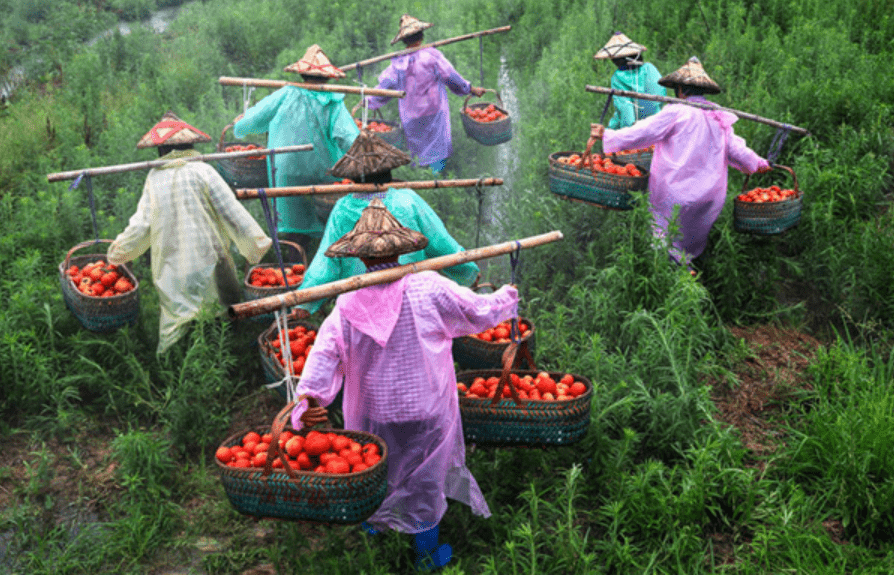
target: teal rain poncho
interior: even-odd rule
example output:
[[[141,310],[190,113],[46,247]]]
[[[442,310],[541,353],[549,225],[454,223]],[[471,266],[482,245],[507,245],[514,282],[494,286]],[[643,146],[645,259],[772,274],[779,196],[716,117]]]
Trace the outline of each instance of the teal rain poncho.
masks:
[[[373,197],[382,197],[382,194],[357,195],[350,194],[338,200],[329,217],[318,251],[307,269],[300,290],[366,273],[366,267],[359,258],[331,258],[324,255],[326,251],[333,243],[352,230],[359,219],[362,212],[369,204]],[[426,249],[399,256],[399,263],[406,264],[463,251],[463,247],[450,235],[442,221],[428,204],[414,190],[402,188],[389,188],[382,199],[386,207],[402,225],[424,234],[429,239]],[[459,284],[466,286],[471,285],[479,274],[479,268],[473,261],[443,269],[444,274]],[[310,313],[316,312],[322,305],[323,299],[298,306]]]
[[[314,145],[314,151],[275,155],[275,187],[309,185],[336,181],[327,171],[350,147],[360,132],[345,104],[343,94],[313,91],[293,86],[285,86],[264,98],[249,110],[234,126],[235,137],[241,138],[248,134],[268,133],[268,147],[273,148],[310,143]],[[319,238],[325,224],[317,218],[312,197],[285,197],[277,199],[278,232],[308,234]],[[270,176],[271,161],[268,155],[268,176]]]
[[[625,90],[654,95],[666,96],[666,89],[657,82],[662,76],[655,66],[650,63],[645,63],[639,66],[616,70],[611,79],[611,88],[617,90]],[[661,103],[647,100],[635,99],[627,97],[613,96],[612,102],[616,111],[608,123],[608,129],[618,129],[631,126],[637,121],[655,114],[661,110]]]

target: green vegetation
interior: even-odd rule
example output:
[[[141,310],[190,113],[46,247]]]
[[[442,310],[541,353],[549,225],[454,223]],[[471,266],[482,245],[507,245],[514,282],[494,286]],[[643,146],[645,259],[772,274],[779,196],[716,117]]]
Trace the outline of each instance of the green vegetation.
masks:
[[[614,3],[597,0],[455,2],[220,0],[187,3],[162,35],[140,27],[87,43],[121,19],[135,19],[177,3],[168,0],[2,1],[0,76],[20,69],[26,77],[0,109],[0,258],[5,263],[0,288],[1,453],[21,455],[0,457],[0,571],[15,573],[163,573],[177,565],[196,573],[238,573],[267,562],[285,573],[399,573],[412,568],[409,538],[393,533],[367,538],[357,528],[255,523],[232,510],[218,479],[211,452],[255,408],[271,420],[278,404],[263,383],[255,345],[259,324],[226,324],[205,316],[169,354],[157,358],[158,303],[145,257],[132,264],[141,282],[141,316],[136,326],[103,336],[84,331],[62,300],[57,268],[71,247],[95,236],[86,188],[45,181],[49,172],[153,159],[153,151],[135,151],[135,142],[168,108],[215,137],[243,108],[243,90],[218,86],[218,75],[286,78],[280,70],[318,42],[337,65],[385,52],[403,11],[436,23],[429,40],[511,23],[512,32],[484,40],[484,84],[517,99],[512,143],[485,149],[464,136],[453,97],[455,155],[447,165],[450,175],[506,177],[505,189],[485,191],[484,229],[478,228],[476,192],[424,192],[462,245],[473,246],[562,229],[565,241],[522,253],[517,279],[524,298],[523,314],[538,326],[537,366],[587,375],[596,385],[590,432],[579,445],[553,450],[469,450],[468,460],[494,515],[486,521],[453,504],[442,525],[442,537],[453,544],[456,559],[444,573],[886,573],[894,571],[894,457],[891,452],[894,411],[894,220],[889,209],[894,143],[893,13],[889,2],[761,0]],[[593,64],[592,55],[616,29],[647,46],[646,58],[667,74],[695,53],[725,90],[715,102],[808,128],[811,137],[790,137],[778,162],[793,167],[805,196],[802,223],[782,237],[759,238],[734,232],[731,201],[714,228],[696,280],[652,248],[646,201],[631,212],[609,212],[560,201],[547,189],[547,155],[582,147],[605,101],[583,90],[586,84],[608,85],[611,68]],[[792,326],[826,342],[763,423],[775,432],[775,450],[755,452],[734,428],[721,423],[711,394],[739,388],[752,351],[727,328],[769,323]],[[98,237],[114,238],[136,207],[145,174],[135,172],[93,178]],[[460,73],[478,83],[478,43],[465,41],[443,48]],[[735,130],[763,155],[774,136],[770,127],[740,120]],[[486,268],[489,280],[508,282],[508,262],[494,261]],[[425,170],[402,168],[395,176],[410,179],[431,177]],[[739,193],[745,176],[731,170],[729,197]],[[514,89],[499,83],[501,63]],[[256,201],[249,208],[264,222]]]

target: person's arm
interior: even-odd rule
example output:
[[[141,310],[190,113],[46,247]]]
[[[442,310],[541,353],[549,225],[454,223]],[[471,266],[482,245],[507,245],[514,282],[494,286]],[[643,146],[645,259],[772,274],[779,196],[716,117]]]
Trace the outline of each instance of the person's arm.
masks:
[[[389,65],[379,76],[376,88],[394,90],[399,90],[403,89],[399,85],[397,72],[393,65]],[[375,110],[385,105],[392,98],[384,96],[365,96],[365,106],[371,110]]]
[[[227,184],[214,168],[206,164],[202,166],[206,186],[209,199],[221,223],[238,250],[251,265],[257,264],[272,244],[272,240],[264,232],[260,226],[235,196]]]
[[[747,174],[758,172],[762,173],[771,170],[769,162],[765,159],[761,157],[747,146],[744,139],[736,135],[730,130],[731,136],[728,148],[728,161],[731,166]]]
[[[236,138],[241,138],[249,134],[255,134],[266,133],[283,100],[287,96],[288,85],[267,96],[246,111],[239,120],[235,122],[233,131]]]
[[[117,236],[107,251],[107,258],[110,264],[120,265],[133,260],[143,254],[151,245],[151,199],[149,183],[149,178],[147,177],[141,198],[138,203],[137,209],[130,219],[127,228]]]
[[[324,321],[319,330],[305,364],[297,387],[295,396],[308,395],[315,398],[324,407],[332,403],[341,388],[344,373],[342,359],[342,350],[339,343],[342,339],[341,328],[341,317],[336,308]]]
[[[495,326],[504,321],[516,316],[518,312],[518,292],[514,285],[504,285],[495,292],[488,294],[478,294],[467,288],[462,287],[443,278],[435,276],[433,288],[434,301],[447,336],[453,338],[474,334]]]
[[[673,107],[669,107],[656,114],[640,121],[631,126],[618,130],[605,129],[597,124],[591,125],[591,139],[603,139],[603,152],[608,153],[614,153],[622,150],[645,147],[655,144],[669,136],[675,128],[679,118]]]
[[[468,95],[470,93],[480,98],[485,92],[483,87],[475,87],[458,73],[453,66],[440,51],[433,49],[430,52],[437,77],[456,95]]]

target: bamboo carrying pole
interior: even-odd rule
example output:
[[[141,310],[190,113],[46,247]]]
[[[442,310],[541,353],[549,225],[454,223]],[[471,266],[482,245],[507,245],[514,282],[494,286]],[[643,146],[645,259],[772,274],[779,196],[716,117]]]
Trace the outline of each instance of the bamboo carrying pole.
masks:
[[[94,176],[150,169],[162,166],[173,160],[167,159],[149,161],[62,172],[48,174],[47,178],[49,182],[74,179],[82,175]],[[288,146],[272,149],[258,149],[230,152],[224,152],[200,155],[191,157],[178,158],[184,162],[200,161],[212,161],[253,156],[298,152],[313,151],[313,144],[301,144],[303,145]]]
[[[343,71],[347,71],[381,61],[412,53],[421,49],[431,47],[436,47],[469,39],[510,31],[512,27],[508,25],[501,27],[480,31],[434,42],[375,57],[339,67]]]
[[[276,80],[245,78],[221,76],[218,83],[227,86],[245,86],[267,88],[281,88],[285,86],[294,86],[313,91],[317,91],[376,96],[395,98],[402,98],[406,96],[406,91],[375,88],[367,88],[358,86],[300,83]]]
[[[233,305],[228,308],[229,316],[234,319],[241,319],[272,312],[281,308],[326,298],[374,285],[393,282],[411,273],[430,270],[434,271],[473,261],[485,259],[511,253],[517,249],[525,249],[563,240],[563,234],[557,230],[548,233],[429,259],[388,269],[367,273],[305,289],[301,289]]]
[[[803,128],[786,124],[750,113],[740,111],[735,109],[670,97],[640,93],[632,91],[619,90],[597,86],[586,85],[586,91],[602,94],[634,98],[669,103],[676,103],[683,104],[703,109],[724,111],[732,113],[742,118],[769,125],[778,128],[783,128],[800,135],[810,135],[809,131]]]
[[[364,193],[370,193],[383,192],[390,188],[431,189],[483,186],[494,186],[503,185],[503,180],[499,178],[482,178],[478,179],[436,180],[410,181],[397,181],[385,184],[371,183],[334,184],[284,187],[264,189],[265,195],[269,198],[308,195],[314,195],[357,192]],[[260,196],[258,188],[236,189],[236,197],[241,200],[256,199]]]

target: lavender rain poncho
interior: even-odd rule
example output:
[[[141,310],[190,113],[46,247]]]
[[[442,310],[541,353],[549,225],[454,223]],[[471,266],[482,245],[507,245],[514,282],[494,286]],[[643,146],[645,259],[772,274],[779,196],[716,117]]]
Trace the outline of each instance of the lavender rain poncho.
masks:
[[[480,295],[430,271],[422,271],[389,284],[372,286],[339,296],[334,309],[321,326],[296,391],[296,395],[309,394],[325,406],[333,401],[344,381],[343,409],[345,429],[368,431],[385,439],[388,447],[388,490],[385,500],[368,522],[378,528],[390,528],[405,533],[418,533],[439,523],[447,508],[447,497],[469,505],[476,515],[487,517],[491,514],[476,481],[465,464],[465,452],[452,352],[452,338],[478,333],[517,314],[518,295],[514,287],[504,286],[492,294]]]
[[[460,76],[440,51],[434,48],[425,48],[410,54],[394,58],[389,66],[378,76],[378,88],[406,91],[406,96],[399,100],[399,112],[410,154],[416,156],[419,165],[426,166],[451,156],[453,151],[448,99],[445,87],[458,95],[470,94],[471,84]],[[384,105],[391,98],[381,97],[367,97],[367,106],[374,111]]]
[[[722,111],[705,110],[682,104],[670,104],[659,113],[621,130],[606,129],[603,138],[603,151],[607,153],[655,145],[649,178],[650,210],[653,216],[656,236],[666,237],[669,223],[673,216],[674,207],[679,205],[679,234],[672,239],[671,256],[678,262],[688,263],[703,252],[711,228],[722,210],[727,192],[728,165],[749,174],[767,166],[767,162],[746,146],[745,140],[734,134],[732,126],[738,119],[734,114]],[[701,96],[688,98],[694,102],[709,103]]]

